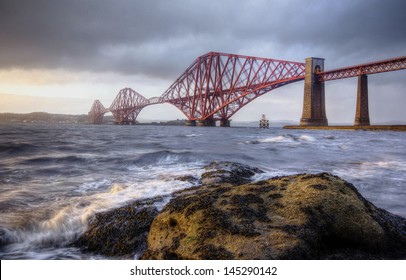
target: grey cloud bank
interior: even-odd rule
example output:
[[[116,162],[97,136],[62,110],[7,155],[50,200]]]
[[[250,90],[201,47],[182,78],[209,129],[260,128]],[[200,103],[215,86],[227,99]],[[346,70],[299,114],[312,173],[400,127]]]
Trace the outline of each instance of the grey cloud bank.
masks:
[[[236,53],[246,50],[246,54],[301,61],[308,56],[322,56],[328,59],[331,66],[353,62],[355,63],[405,54],[406,32],[405,1],[208,1],[40,1],[5,1],[0,4],[1,45],[0,56],[1,68],[19,67],[24,68],[65,68],[74,70],[111,71],[127,74],[141,74],[169,78],[175,77],[198,56],[209,51],[219,51]]]
[[[118,1],[96,0],[77,1],[15,0],[2,0],[0,4],[0,70],[20,69],[64,69],[68,71],[86,71],[128,76],[140,75],[153,79],[168,80],[168,85],[200,55],[212,51],[226,52],[298,61],[310,56],[326,57],[326,70],[391,57],[406,55],[406,0],[353,0],[329,1],[313,0],[269,1],[265,0],[251,1],[197,1],[166,0],[143,1],[126,0]],[[371,83],[387,84],[400,83],[404,89],[406,85],[404,73],[395,73],[390,77],[371,79]],[[406,102],[405,94],[397,93],[396,97]]]

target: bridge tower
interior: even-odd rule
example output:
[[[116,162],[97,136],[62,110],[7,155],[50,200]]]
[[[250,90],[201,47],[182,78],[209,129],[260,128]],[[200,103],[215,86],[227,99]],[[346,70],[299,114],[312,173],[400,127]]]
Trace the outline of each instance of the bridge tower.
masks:
[[[305,74],[304,97],[303,108],[303,112],[302,117],[300,123],[301,126],[327,126],[328,122],[326,117],[325,102],[325,87],[323,82],[318,81],[317,76],[317,72],[324,72],[324,58],[315,58],[311,57],[306,59]]]
[[[357,126],[369,126],[370,124],[369,114],[368,95],[368,82],[367,75],[364,74],[359,76],[358,77],[357,101],[356,109],[356,112],[354,125]]]

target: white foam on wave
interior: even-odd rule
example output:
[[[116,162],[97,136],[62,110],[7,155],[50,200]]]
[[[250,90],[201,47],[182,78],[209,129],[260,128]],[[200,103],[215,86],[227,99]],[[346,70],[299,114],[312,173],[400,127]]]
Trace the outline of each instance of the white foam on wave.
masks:
[[[56,209],[46,217],[42,217],[36,224],[28,229],[23,230],[19,229],[8,231],[8,235],[16,242],[10,250],[18,252],[25,251],[29,251],[35,248],[45,248],[56,245],[61,246],[65,245],[74,240],[86,230],[87,224],[90,218],[98,212],[104,211],[119,207],[138,199],[143,199],[168,195],[176,191],[193,186],[192,183],[175,179],[180,176],[187,175],[193,176],[199,178],[204,170],[199,165],[187,164],[174,164],[167,166],[144,166],[141,168],[133,169],[134,174],[121,182],[115,182],[111,179],[103,179],[100,181],[91,182],[81,185],[79,191],[84,195],[67,198],[62,201],[55,202],[55,205],[47,206],[50,209]],[[168,199],[156,205],[158,208],[162,208],[164,204],[168,202]],[[109,187],[103,188],[107,183],[111,183]],[[97,192],[89,192],[89,190],[97,190],[101,190]]]
[[[188,134],[184,136],[188,137],[198,137],[204,135],[202,134]]]
[[[177,155],[167,155],[163,157],[158,160],[158,165],[165,165],[174,164],[178,162],[179,160],[179,156]]]
[[[293,138],[287,136],[279,135],[280,136],[270,137],[256,140],[253,142],[262,143],[275,143],[288,142],[292,142],[294,141]]]
[[[387,169],[392,170],[402,171],[406,171],[406,161],[389,160],[385,161],[379,161],[365,164],[371,166],[375,168]]]
[[[397,172],[402,171],[406,171],[406,161],[390,160],[379,160],[377,161],[363,161],[347,162],[351,166],[346,166],[342,168],[338,168],[334,170],[334,173],[341,177],[346,178],[353,178],[358,179],[371,177],[375,177],[381,173],[383,174],[388,171],[396,170]]]
[[[59,208],[51,214],[49,218],[44,218],[28,229],[22,230],[10,230],[8,233],[16,243],[8,250],[24,251],[28,251],[34,248],[39,248],[61,246],[66,245],[69,241],[73,241],[76,237],[84,231],[86,227],[87,221],[96,211],[97,206],[99,202],[90,203],[80,198],[71,198],[70,200],[66,199],[64,205],[55,205],[52,207]]]
[[[109,189],[109,193],[114,194],[118,193],[122,191],[127,188],[127,186],[123,184],[118,184],[116,183],[112,185]]]
[[[111,185],[111,180],[107,178],[104,179],[100,181],[97,181],[87,182],[80,185],[75,191],[76,192],[82,193],[84,194],[90,191],[94,191],[99,189],[103,187]]]
[[[138,176],[135,177],[144,180],[148,180],[152,178],[175,178],[181,176],[187,175],[191,175],[199,178],[203,171],[201,168],[205,164],[203,161],[195,160],[197,161],[185,162],[179,163],[179,159],[177,155],[169,155],[159,159],[158,164],[142,165],[143,166],[137,165],[128,166],[127,169],[131,171]],[[176,163],[176,158],[178,160]]]
[[[259,182],[257,181],[267,180],[274,177],[281,176],[286,176],[296,174],[295,172],[283,171],[279,169],[266,169],[268,170],[264,170],[263,169],[264,173],[257,173],[251,178],[253,182]]]
[[[244,142],[248,144],[270,143],[286,143],[290,144],[292,143],[309,142],[313,142],[317,140],[313,136],[307,135],[296,136],[294,135],[280,135],[276,136],[270,137],[254,140]]]
[[[308,142],[312,142],[317,140],[313,137],[308,135],[301,135],[298,139],[298,140]]]
[[[406,171],[406,161],[390,160],[380,160],[378,161],[364,161],[366,162],[360,161],[354,162],[350,162],[350,164],[357,165],[358,165],[360,169],[391,169],[401,171]]]

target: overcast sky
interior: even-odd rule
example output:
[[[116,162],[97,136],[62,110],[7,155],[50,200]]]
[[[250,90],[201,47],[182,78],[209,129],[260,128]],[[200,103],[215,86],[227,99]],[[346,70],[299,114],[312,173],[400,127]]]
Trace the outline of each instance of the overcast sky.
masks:
[[[0,0],[0,90],[1,98],[0,111],[28,112],[41,110],[56,113],[88,113],[94,99],[100,99],[107,108],[121,88],[130,87],[147,97],[160,96],[181,73],[199,56],[210,51],[216,51],[290,60],[303,62],[307,56],[325,57],[325,70],[388,58],[406,55],[406,0],[342,0],[338,1],[316,0],[263,0],[241,1],[223,0],[219,1],[197,0],[182,1],[90,0],[71,1],[31,0]],[[370,110],[372,123],[394,120],[406,121],[406,70],[369,76]],[[272,120],[299,120],[302,112],[303,81],[273,91],[257,99],[233,116],[233,120],[257,120],[263,112]],[[327,115],[330,122],[353,122],[355,112],[356,78],[326,83]],[[183,114],[170,104],[147,107],[138,117],[149,119],[165,119],[182,118]],[[32,103],[21,102],[21,95],[48,97]]]

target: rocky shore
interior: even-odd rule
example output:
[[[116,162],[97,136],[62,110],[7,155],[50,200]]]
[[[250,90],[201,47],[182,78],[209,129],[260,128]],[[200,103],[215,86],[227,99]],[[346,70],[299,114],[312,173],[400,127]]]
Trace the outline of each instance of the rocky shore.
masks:
[[[251,181],[254,175],[263,172],[256,168],[230,162],[210,163],[201,178],[186,176],[178,180],[199,181],[199,186],[173,193],[169,202],[159,212],[156,205],[166,199],[162,197],[138,201],[124,207],[97,214],[89,223],[88,229],[73,245],[84,251],[116,258],[167,259],[406,259],[406,219],[378,208],[362,197],[353,185],[331,174],[303,174],[273,178],[256,182]]]

